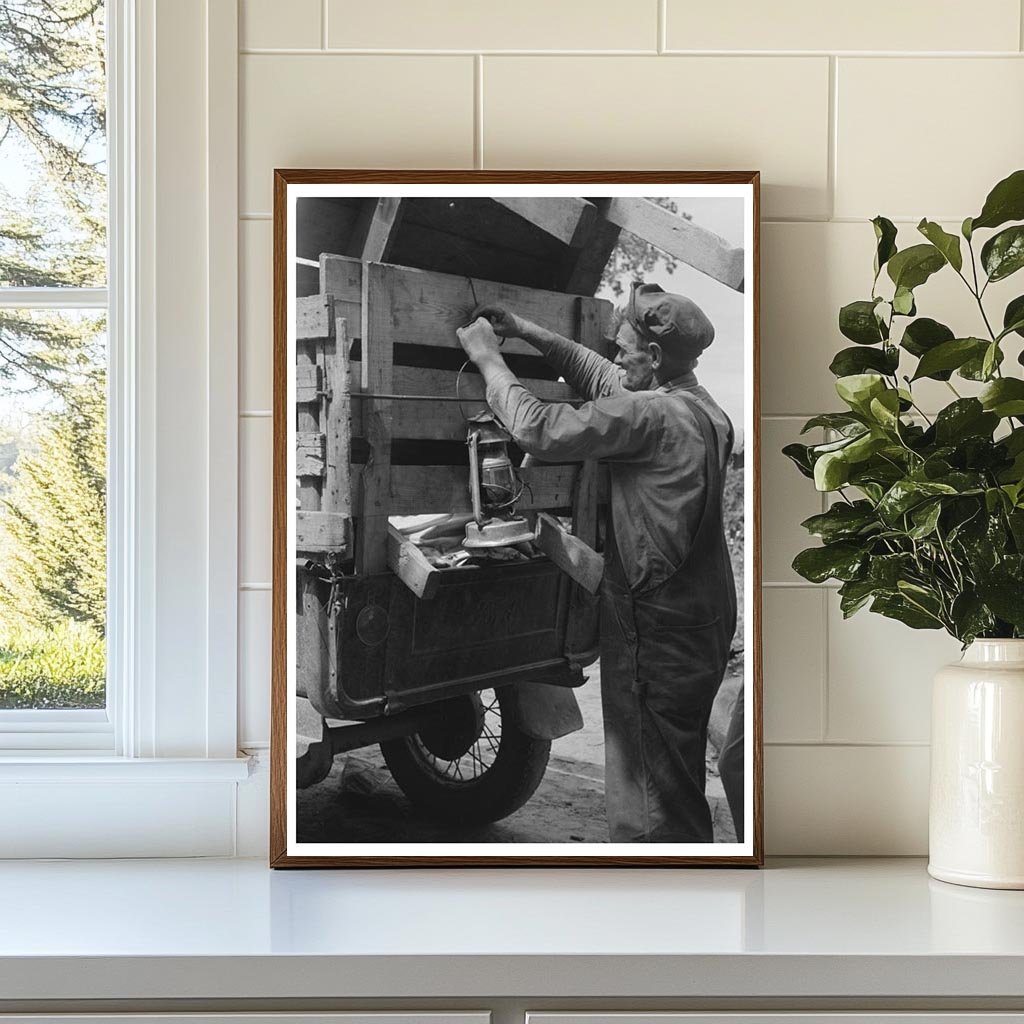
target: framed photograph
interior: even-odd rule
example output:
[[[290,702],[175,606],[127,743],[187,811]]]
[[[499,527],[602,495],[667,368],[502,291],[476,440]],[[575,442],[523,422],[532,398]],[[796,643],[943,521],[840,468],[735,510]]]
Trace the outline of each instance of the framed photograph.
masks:
[[[274,867],[761,865],[762,811],[758,387],[758,173],[277,170],[274,207],[274,447],[272,797],[270,862]]]

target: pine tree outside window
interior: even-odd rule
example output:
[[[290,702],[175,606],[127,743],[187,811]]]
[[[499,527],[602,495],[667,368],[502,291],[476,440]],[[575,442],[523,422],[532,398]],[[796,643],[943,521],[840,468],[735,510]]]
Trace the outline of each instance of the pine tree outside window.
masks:
[[[104,748],[111,733],[107,708],[107,307],[108,303],[106,3],[102,0],[0,0],[0,731],[13,747],[33,745],[32,737],[44,729],[78,733],[74,746]]]

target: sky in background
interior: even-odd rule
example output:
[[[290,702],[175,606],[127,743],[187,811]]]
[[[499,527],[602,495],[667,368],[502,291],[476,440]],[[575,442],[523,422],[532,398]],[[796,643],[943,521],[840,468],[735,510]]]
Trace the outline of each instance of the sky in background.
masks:
[[[744,340],[743,331],[744,295],[681,263],[671,275],[662,264],[645,278],[646,282],[659,284],[667,291],[687,296],[699,305],[715,326],[715,340],[700,359],[696,372],[699,381],[709,391],[733,422],[738,442],[743,436],[744,410]],[[692,215],[693,222],[715,233],[734,246],[744,246],[744,214],[742,198],[678,198],[679,211]],[[598,295],[621,305],[626,295],[617,298],[609,289],[603,289]]]

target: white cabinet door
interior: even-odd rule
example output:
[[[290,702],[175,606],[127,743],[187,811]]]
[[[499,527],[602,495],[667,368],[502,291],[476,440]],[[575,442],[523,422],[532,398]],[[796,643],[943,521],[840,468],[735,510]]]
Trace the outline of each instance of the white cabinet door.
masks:
[[[135,1014],[84,1014],[0,1015],[0,1024],[490,1024],[490,1012],[439,1011],[423,1012],[381,1012],[359,1011],[330,1013],[295,1013],[279,1012],[230,1014],[207,1012],[191,1013]]]
[[[912,1012],[898,1013],[876,1012],[817,1012],[729,1013],[641,1012],[576,1013],[568,1012],[527,1012],[527,1024],[1024,1024],[1024,1013],[978,1012]]]

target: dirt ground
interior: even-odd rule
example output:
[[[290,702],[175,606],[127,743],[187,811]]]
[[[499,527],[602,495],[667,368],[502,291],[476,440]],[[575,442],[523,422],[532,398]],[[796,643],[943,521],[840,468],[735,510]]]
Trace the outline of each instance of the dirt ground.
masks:
[[[523,808],[506,819],[491,825],[459,829],[419,816],[391,778],[377,747],[365,748],[336,759],[332,772],[323,782],[297,794],[300,842],[566,842],[597,843],[608,842],[603,793],[603,738],[600,697],[599,663],[587,670],[588,681],[576,691],[584,722],[583,730],[554,741],[546,774],[537,792]],[[743,674],[741,659],[723,684],[715,704],[710,727],[707,792],[713,815],[716,842],[735,842],[732,822],[717,770],[717,754]],[[320,735],[320,720],[307,701],[298,701],[299,751]]]

